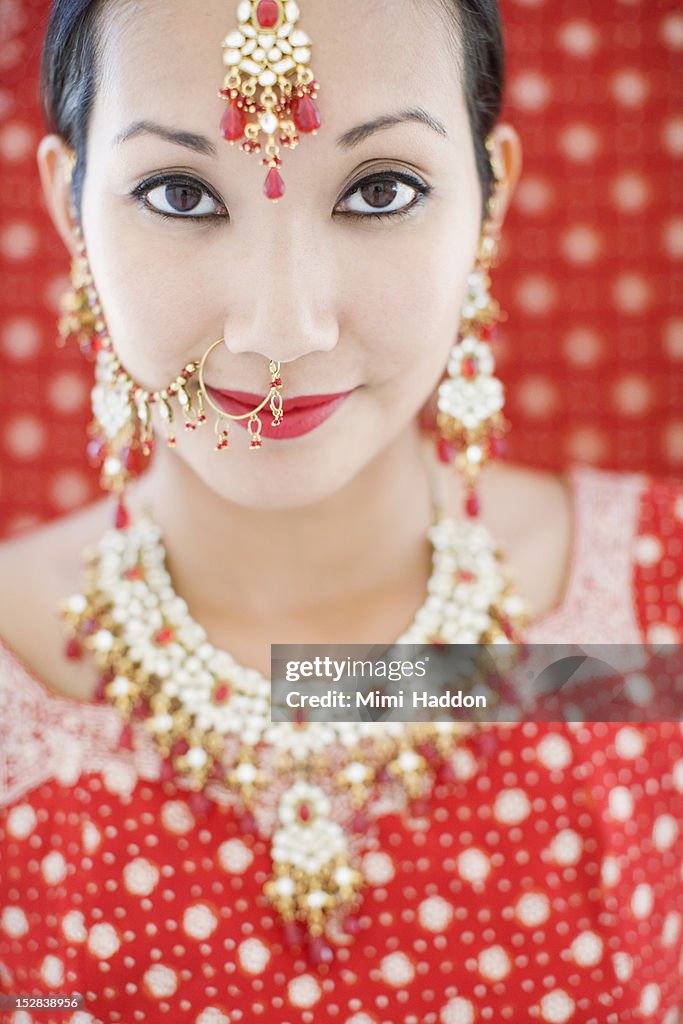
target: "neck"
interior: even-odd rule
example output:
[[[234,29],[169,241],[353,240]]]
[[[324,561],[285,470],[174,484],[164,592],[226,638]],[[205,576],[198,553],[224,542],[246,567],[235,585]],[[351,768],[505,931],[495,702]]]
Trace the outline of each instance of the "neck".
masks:
[[[147,509],[163,531],[167,562],[177,592],[185,599],[197,621],[239,620],[285,616],[289,620],[333,614],[335,609],[344,610],[376,591],[427,581],[431,558],[426,532],[435,518],[424,444],[413,425],[341,490],[314,505],[281,509],[251,509],[228,501],[206,487],[177,455],[162,447],[151,470],[132,493],[132,505]]]

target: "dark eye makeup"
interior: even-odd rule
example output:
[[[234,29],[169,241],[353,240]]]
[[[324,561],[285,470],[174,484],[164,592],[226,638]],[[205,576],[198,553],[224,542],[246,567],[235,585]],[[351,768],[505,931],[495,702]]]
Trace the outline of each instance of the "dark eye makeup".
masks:
[[[196,177],[179,172],[164,172],[143,180],[131,190],[130,195],[141,207],[158,216],[174,221],[185,220],[217,224],[229,215],[224,203],[211,187]],[[423,204],[434,188],[405,171],[381,171],[368,175],[351,185],[339,202],[346,203],[358,194],[369,209],[346,209],[336,215],[358,220],[390,220],[408,216]],[[412,190],[413,198],[398,208],[388,209],[398,199],[409,198]],[[372,200],[380,200],[380,206],[372,207]],[[166,209],[160,208],[158,204],[166,204]]]

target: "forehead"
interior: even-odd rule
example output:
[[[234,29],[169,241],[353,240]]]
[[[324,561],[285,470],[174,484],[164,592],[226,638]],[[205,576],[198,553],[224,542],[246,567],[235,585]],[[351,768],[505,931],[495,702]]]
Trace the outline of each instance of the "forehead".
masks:
[[[307,0],[298,0],[299,14],[297,25],[311,38],[311,68],[320,87],[318,101],[324,125],[333,128],[328,134],[321,131],[315,140],[326,140],[364,119],[410,107],[423,107],[446,125],[462,118],[464,108],[456,30],[437,0]],[[204,133],[221,141],[216,128],[226,105],[218,95],[225,74],[222,41],[238,25],[236,0],[205,0],[200,4],[179,0],[113,0],[104,7],[100,29],[102,48],[102,83],[95,106],[107,109],[111,137],[133,118],[155,119]]]

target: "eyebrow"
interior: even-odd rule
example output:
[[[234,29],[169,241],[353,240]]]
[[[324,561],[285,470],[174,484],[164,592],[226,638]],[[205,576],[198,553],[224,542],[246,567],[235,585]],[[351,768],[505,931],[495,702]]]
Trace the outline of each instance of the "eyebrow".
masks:
[[[413,121],[424,124],[445,138],[447,137],[446,129],[442,123],[419,107],[403,110],[393,114],[383,115],[354,127],[337,138],[336,142],[338,146],[349,149],[357,145],[378,131],[396,124]]]
[[[442,123],[419,107],[408,109],[391,114],[383,115],[358,125],[339,136],[336,141],[337,146],[347,149],[353,148],[380,130],[405,122],[416,122],[424,124],[445,138],[448,136]],[[156,135],[164,140],[184,147],[201,154],[216,157],[217,153],[216,146],[206,136],[184,131],[174,130],[149,120],[140,120],[134,122],[113,138],[112,145],[120,145],[126,141],[144,134]]]
[[[216,146],[205,136],[189,132],[170,129],[151,121],[141,120],[132,123],[112,139],[112,145],[120,145],[126,141],[144,134],[156,135],[166,141],[180,145],[204,155],[215,157],[217,153]]]

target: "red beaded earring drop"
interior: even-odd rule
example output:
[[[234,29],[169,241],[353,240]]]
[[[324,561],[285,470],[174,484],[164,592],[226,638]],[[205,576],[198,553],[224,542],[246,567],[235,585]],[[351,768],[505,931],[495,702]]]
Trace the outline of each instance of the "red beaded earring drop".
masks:
[[[488,205],[489,218],[485,223],[479,245],[475,269],[469,276],[457,342],[451,350],[445,377],[439,386],[437,396],[437,455],[442,462],[454,463],[464,479],[465,487],[464,512],[471,519],[479,515],[480,503],[476,487],[480,471],[490,459],[504,457],[506,450],[506,434],[510,426],[502,414],[504,391],[502,383],[494,374],[494,360],[490,344],[497,337],[498,324],[503,318],[499,305],[491,296],[489,271],[494,264],[498,245],[498,229],[492,218],[495,212],[497,195],[495,191]],[[487,140],[487,148],[493,159],[492,148]]]
[[[100,471],[100,486],[118,496],[113,522],[121,530],[129,524],[129,517],[124,500],[124,492],[129,483],[143,472],[154,449],[154,440],[149,416],[135,415],[131,402],[132,397],[112,347],[90,269],[81,229],[77,224],[74,228],[78,249],[71,266],[71,288],[62,299],[62,315],[59,322],[59,344],[63,346],[74,339],[84,356],[95,363],[95,383],[91,395],[93,418],[88,428],[87,458],[90,464]]]

